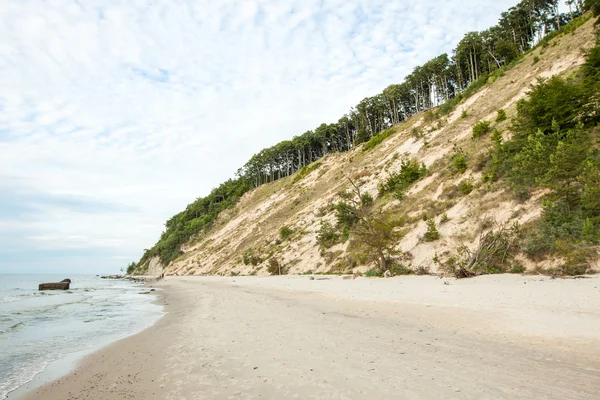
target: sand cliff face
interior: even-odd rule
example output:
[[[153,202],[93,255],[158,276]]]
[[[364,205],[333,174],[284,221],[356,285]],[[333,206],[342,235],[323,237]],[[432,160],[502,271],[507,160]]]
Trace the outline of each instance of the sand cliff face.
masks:
[[[582,51],[594,45],[593,22],[589,21],[573,33],[558,38],[555,45],[536,49],[503,76],[488,84],[481,90],[461,103],[448,115],[426,123],[423,113],[395,127],[396,133],[370,151],[364,152],[361,145],[347,153],[331,154],[321,160],[319,167],[295,184],[292,177],[262,186],[246,194],[235,207],[222,213],[213,227],[182,248],[183,255],[167,266],[161,266],[156,258],[150,261],[149,270],[181,275],[204,274],[266,274],[268,260],[273,257],[291,273],[340,271],[349,272],[354,267],[347,263],[348,242],[322,251],[316,241],[318,231],[323,221],[334,221],[335,217],[327,206],[337,201],[338,193],[348,188],[348,177],[360,182],[362,191],[376,197],[379,183],[398,170],[403,159],[412,158],[424,163],[430,171],[429,175],[413,185],[403,200],[392,200],[378,204],[382,209],[407,217],[408,222],[403,228],[404,235],[397,248],[404,252],[404,262],[411,268],[424,267],[435,273],[439,265],[436,261],[445,259],[461,244],[473,249],[477,244],[483,221],[525,224],[540,217],[542,192],[536,193],[526,202],[518,203],[506,189],[484,185],[477,161],[487,153],[490,143],[489,138],[472,140],[472,126],[482,120],[495,121],[497,109],[504,109],[509,117],[506,121],[492,124],[492,128],[502,130],[505,136],[509,135],[510,117],[515,114],[518,100],[525,97],[530,85],[540,77],[567,75],[577,69],[583,61]],[[462,174],[450,172],[450,157],[458,146],[467,154],[469,168]],[[425,214],[434,219],[440,234],[440,240],[428,243],[421,239],[427,228],[420,216]],[[457,183],[469,179],[474,185],[473,191],[466,195],[453,195]],[[289,240],[279,240],[279,230],[283,225],[295,230]],[[531,269],[535,264],[523,258],[522,264]],[[557,260],[547,260],[539,266],[546,267]],[[252,255],[260,262],[248,262]],[[369,269],[368,264],[353,269]],[[540,62],[533,63],[534,57],[540,57]]]

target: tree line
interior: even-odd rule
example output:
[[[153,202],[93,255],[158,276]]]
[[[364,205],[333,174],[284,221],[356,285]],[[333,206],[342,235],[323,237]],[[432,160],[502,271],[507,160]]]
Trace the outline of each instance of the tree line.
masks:
[[[533,48],[544,36],[559,29],[573,19],[591,9],[600,8],[599,0],[568,0],[569,12],[559,13],[559,0],[524,0],[502,13],[498,23],[485,31],[467,33],[455,48],[451,55],[443,54],[415,68],[402,83],[389,85],[380,93],[362,100],[334,123],[321,123],[317,128],[260,151],[237,171],[235,179],[230,179],[216,188],[207,196],[196,200],[166,222],[165,229],[157,243],[150,249],[146,249],[139,265],[157,255],[165,266],[181,254],[181,246],[212,223],[221,211],[235,204],[244,193],[253,188],[291,175],[329,153],[348,151],[362,143],[367,142],[382,132],[422,111],[440,106],[439,112],[447,113],[466,95],[485,84],[489,75],[517,60],[522,55]]]
[[[569,1],[570,12],[559,13],[559,0],[524,0],[501,14],[498,24],[484,31],[467,33],[459,43],[451,55],[443,54],[415,68],[402,83],[390,85],[377,95],[365,98],[334,123],[323,123],[314,129],[265,149],[256,154],[238,171],[238,175],[246,180],[254,187],[291,175],[301,168],[330,153],[347,151],[359,144],[368,141],[380,132],[408,119],[419,112],[444,104],[466,90],[472,83],[486,78],[490,74],[514,61],[529,50],[547,34],[557,30],[587,9],[584,1]]]

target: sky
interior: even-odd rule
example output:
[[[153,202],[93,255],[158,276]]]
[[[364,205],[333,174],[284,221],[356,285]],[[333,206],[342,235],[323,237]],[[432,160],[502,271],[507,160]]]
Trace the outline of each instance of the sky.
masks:
[[[169,218],[231,176],[257,151],[339,118],[362,99],[377,93],[392,83],[399,83],[414,67],[453,48],[466,32],[485,29],[496,23],[501,12],[516,4],[517,0],[480,1],[402,0],[164,0],[0,0],[0,273],[48,272],[81,273],[117,272],[155,243]]]

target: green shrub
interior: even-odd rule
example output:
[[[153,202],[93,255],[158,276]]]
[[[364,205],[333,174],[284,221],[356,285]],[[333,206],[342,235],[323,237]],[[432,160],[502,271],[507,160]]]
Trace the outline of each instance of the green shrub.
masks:
[[[279,236],[282,241],[284,241],[288,239],[293,235],[295,231],[291,228],[288,226],[284,226],[280,228],[279,232]]]
[[[126,273],[129,275],[133,274],[136,268],[136,264],[137,263],[133,262],[129,264],[126,270]]]
[[[479,121],[478,123],[474,125],[473,130],[473,138],[478,138],[490,132],[491,130],[491,125],[489,121]]]
[[[358,221],[358,217],[356,212],[356,208],[351,204],[345,201],[342,201],[334,205],[334,208],[336,212],[336,217],[338,226],[350,228]]]
[[[487,74],[481,74],[478,79],[472,82],[469,86],[462,94],[465,99],[470,97],[471,96],[475,93],[476,93],[487,84],[489,75]]]
[[[504,109],[500,109],[496,111],[498,112],[497,113],[496,122],[501,122],[506,120],[507,119],[507,115],[505,110]]]
[[[250,248],[251,249],[248,249],[244,252],[242,262],[243,260],[244,265],[251,265],[255,266],[261,263],[262,263],[262,259],[258,256],[255,254],[254,249]]]
[[[462,150],[458,150],[452,155],[451,160],[451,169],[455,172],[463,173],[465,172],[467,168],[467,164],[466,155]]]
[[[533,64],[535,65],[536,64],[540,61],[540,57],[536,56],[535,56],[533,60]]]
[[[394,134],[395,130],[392,128],[385,130],[374,136],[365,144],[362,150],[363,151],[365,152],[371,150],[377,146],[387,138]]]
[[[327,249],[338,243],[340,236],[337,230],[332,224],[326,221],[322,223],[320,228],[317,234],[317,242],[322,249]]]
[[[522,274],[526,272],[526,268],[523,265],[516,263],[517,264],[513,264],[509,271],[510,273],[515,274]]]
[[[484,170],[488,165],[492,159],[492,154],[488,151],[489,152],[485,152],[478,155],[476,160],[473,166],[473,170],[477,172]]]
[[[449,217],[448,217],[447,213],[443,213],[440,220],[440,223],[444,223],[449,221]]]
[[[416,139],[420,139],[424,137],[423,133],[419,128],[413,127],[411,131],[411,135]]]
[[[468,113],[466,109],[464,109],[461,114],[461,119],[464,119],[468,117]]]
[[[270,258],[268,263],[267,270],[271,275],[284,275],[288,272],[286,270],[280,263],[276,258],[272,257],[273,258]]]
[[[595,243],[598,241],[599,235],[599,231],[592,219],[588,218],[587,217],[583,223],[582,230],[582,238],[590,242]]]
[[[419,164],[416,160],[402,160],[399,171],[390,175],[386,180],[379,185],[379,195],[382,196],[389,193],[393,193],[400,197],[408,187],[428,174],[428,170],[423,163]]]
[[[563,275],[572,276],[583,275],[589,272],[590,266],[589,260],[596,255],[595,250],[589,248],[574,246],[571,245],[569,249],[566,253],[566,259],[564,264],[560,266],[556,273]]]
[[[299,181],[308,175],[315,170],[320,167],[321,163],[321,161],[319,160],[303,167],[297,172],[292,181],[292,183],[295,183]]]
[[[396,262],[391,262],[389,268],[390,273],[394,276],[407,275],[415,274],[414,273],[414,271],[400,263]]]
[[[458,190],[464,195],[468,195],[469,194],[473,191],[474,187],[473,179],[471,178],[460,181],[457,186]]]
[[[430,219],[426,221],[427,226],[427,230],[423,237],[423,238],[426,242],[430,242],[438,240],[440,236],[434,221],[433,219]]]
[[[546,134],[555,131],[557,127],[561,130],[574,128],[577,124],[585,94],[581,87],[573,84],[558,76],[554,76],[549,79],[538,78],[537,82],[528,93],[529,98],[520,100],[517,104],[517,114],[516,130],[526,138],[529,134],[535,134],[539,130]],[[517,138],[523,138],[523,136],[517,136]]]
[[[365,277],[380,277],[384,274],[377,269],[371,269],[367,271],[364,274]]]
[[[443,116],[448,114],[453,111],[456,107],[462,100],[463,98],[461,94],[459,94],[453,98],[448,100],[439,107],[438,111],[438,115]]]
[[[437,115],[431,110],[429,110],[424,113],[424,121],[427,123],[431,122],[437,119]]]

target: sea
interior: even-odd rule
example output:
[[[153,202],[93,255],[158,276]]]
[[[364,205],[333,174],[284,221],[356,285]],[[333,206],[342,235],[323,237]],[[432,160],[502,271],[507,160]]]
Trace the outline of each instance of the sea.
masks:
[[[0,274],[0,399],[8,399],[43,376],[57,377],[67,372],[64,360],[72,364],[84,355],[114,341],[139,332],[155,323],[163,314],[163,307],[157,303],[155,294],[139,294],[147,289],[140,284],[131,281],[102,279],[95,275],[20,275]],[[38,291],[38,284],[48,282],[58,282],[66,278],[72,279],[70,290]]]

